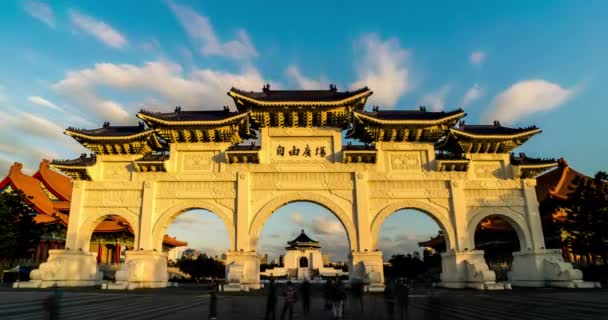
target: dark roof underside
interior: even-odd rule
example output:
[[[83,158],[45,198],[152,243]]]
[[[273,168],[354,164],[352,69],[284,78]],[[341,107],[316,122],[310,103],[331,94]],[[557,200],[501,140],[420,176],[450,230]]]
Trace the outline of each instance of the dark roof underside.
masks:
[[[461,113],[463,109],[457,109],[457,110],[446,112],[433,112],[414,110],[385,110],[370,112],[362,112],[364,115],[379,119],[386,120],[436,120],[440,119],[456,114]]]
[[[101,128],[95,129],[82,129],[68,128],[69,131],[71,131],[91,136],[128,136],[136,134],[141,133],[147,130],[142,124],[137,126],[105,126]]]
[[[369,91],[367,87],[353,91],[345,91],[341,92],[336,90],[267,90],[260,92],[244,91],[234,88],[231,89],[232,92],[260,101],[337,101],[349,98],[364,92]]]
[[[521,133],[538,129],[534,126],[526,128],[512,128],[494,125],[466,125],[455,128],[456,130],[472,134],[481,135],[509,135]]]
[[[223,110],[203,111],[182,111],[166,113],[155,112],[151,112],[142,110],[141,113],[145,115],[168,121],[214,121],[221,120],[235,116],[239,114],[238,112],[232,112]]]

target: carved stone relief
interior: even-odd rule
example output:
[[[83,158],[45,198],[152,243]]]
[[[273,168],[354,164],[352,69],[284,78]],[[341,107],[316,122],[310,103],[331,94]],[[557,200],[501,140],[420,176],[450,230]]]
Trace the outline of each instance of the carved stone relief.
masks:
[[[236,195],[236,186],[235,182],[217,181],[185,181],[181,182],[160,182],[157,190],[157,198],[161,199],[166,198],[177,198],[181,199],[188,198],[234,198]]]
[[[495,189],[483,189],[479,190],[465,190],[466,206],[523,206],[525,205],[523,196],[521,190]]]
[[[185,172],[191,172],[212,171],[213,167],[213,158],[216,152],[209,151],[207,152],[188,152],[183,154],[183,159],[182,170]]]
[[[370,192],[370,198],[445,198],[449,197],[449,190],[447,185],[447,181],[426,181],[389,181],[385,182],[375,181],[370,182],[369,188]]]
[[[139,207],[141,204],[141,190],[112,190],[108,191],[90,190],[86,193],[86,201],[83,203],[88,207]]]
[[[500,161],[484,161],[482,162],[474,162],[473,165],[475,176],[478,178],[504,178],[504,174],[501,163]]]
[[[390,155],[391,166],[392,170],[403,171],[419,171],[422,169],[421,160],[421,152],[408,152],[406,153],[394,153]]]
[[[119,163],[104,163],[103,168],[103,176],[105,180],[129,180],[130,176],[130,171],[131,163],[126,163],[121,162]]]
[[[252,189],[305,189],[309,190],[320,189],[353,189],[352,173],[335,173],[303,172],[280,172],[278,173],[256,173],[252,174]]]

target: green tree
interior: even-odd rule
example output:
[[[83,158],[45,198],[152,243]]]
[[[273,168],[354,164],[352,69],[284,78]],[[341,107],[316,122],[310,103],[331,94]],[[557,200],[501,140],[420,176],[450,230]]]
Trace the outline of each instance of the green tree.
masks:
[[[36,214],[34,210],[28,206],[25,200],[25,195],[20,191],[6,192],[0,194],[0,256],[12,266],[17,259],[29,257],[33,248],[40,238],[41,232],[40,226],[35,223],[34,218]]]
[[[608,261],[608,185],[608,174],[600,171],[595,175],[593,179],[579,179],[575,181],[576,186],[561,206],[567,211],[567,219],[561,226],[565,233],[565,242],[572,247],[573,251],[585,257],[600,255],[605,265]]]

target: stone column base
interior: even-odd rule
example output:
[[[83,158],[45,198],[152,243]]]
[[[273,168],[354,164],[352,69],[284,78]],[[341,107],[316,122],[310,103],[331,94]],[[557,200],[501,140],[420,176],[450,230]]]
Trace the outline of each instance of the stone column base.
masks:
[[[371,252],[352,252],[349,257],[350,259],[350,281],[362,281],[365,285],[365,290],[372,292],[380,292],[384,291],[384,281],[382,252],[378,251]]]
[[[570,263],[564,261],[560,249],[537,249],[535,250],[515,252],[513,254],[514,258],[509,278],[513,286],[536,287],[543,287],[547,286],[551,287],[574,288],[593,288],[598,286],[594,283],[582,281],[583,275],[579,269],[574,269]]]
[[[142,250],[138,251],[127,251],[125,263],[121,267],[116,273],[116,283],[108,283],[105,289],[126,289],[130,290],[140,288],[163,288],[168,286],[167,257],[165,253],[148,250]]]
[[[102,280],[102,273],[98,271],[96,257],[95,253],[78,250],[49,250],[49,256],[46,262],[41,264],[37,270],[33,270],[30,275],[30,281],[24,282],[17,282],[12,285],[16,288],[34,288],[63,287],[79,287],[100,285]]]
[[[447,252],[442,254],[442,269],[440,287],[449,288],[471,288],[481,290],[501,290],[510,289],[509,284],[496,283],[496,277],[494,271],[490,270],[485,260],[483,250],[473,250],[469,251],[455,251]]]
[[[224,287],[224,291],[248,291],[251,289],[260,289],[259,264],[259,259],[255,251],[244,252],[230,251],[226,255],[226,280],[227,284]]]

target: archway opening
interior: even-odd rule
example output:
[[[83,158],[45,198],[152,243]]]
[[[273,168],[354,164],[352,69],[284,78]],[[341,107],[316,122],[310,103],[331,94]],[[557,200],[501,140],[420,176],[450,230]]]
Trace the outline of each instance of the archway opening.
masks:
[[[104,279],[110,280],[114,279],[116,271],[120,268],[120,264],[124,262],[125,258],[125,254],[127,250],[132,250],[134,246],[134,230],[130,223],[124,218],[118,215],[108,215],[100,218],[101,221],[95,224],[91,236],[89,243],[89,251],[97,254],[97,261],[99,269],[103,274]]]
[[[507,275],[511,268],[513,259],[513,252],[520,251],[520,240],[516,231],[513,227],[510,222],[498,215],[490,215],[482,220],[476,227],[474,237],[475,245],[475,249],[480,250],[484,250],[484,256],[489,268],[495,272],[497,281],[508,281]]]
[[[265,221],[257,241],[257,251],[260,255],[260,276],[262,280],[270,278],[295,280],[314,279],[324,279],[337,276],[348,278],[348,255],[350,251],[349,237],[342,223],[335,214],[323,206],[312,202],[298,201],[281,206]]]
[[[224,223],[217,215],[210,211],[201,209],[189,209],[181,212],[173,218],[163,234],[163,251],[167,253],[169,280],[177,282],[188,282],[205,283],[225,278],[225,267],[226,253],[230,247],[230,239]]]
[[[441,227],[430,215],[425,212],[413,209],[403,209],[394,212],[383,222],[378,235],[377,248],[383,252],[384,268],[384,274],[386,281],[404,279],[417,284],[429,286],[434,282],[439,282],[441,270],[441,253],[446,251],[447,240]]]

